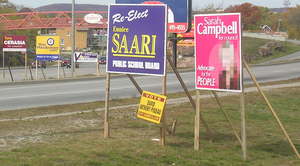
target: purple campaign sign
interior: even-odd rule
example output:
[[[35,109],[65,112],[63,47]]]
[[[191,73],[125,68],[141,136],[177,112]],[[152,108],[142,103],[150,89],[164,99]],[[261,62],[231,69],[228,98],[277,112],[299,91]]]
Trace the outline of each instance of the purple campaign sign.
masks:
[[[74,58],[75,62],[98,62],[98,54],[96,53],[89,53],[75,52],[74,54]]]
[[[167,5],[118,5],[109,5],[109,16],[108,39],[107,71],[107,72],[118,73],[157,75],[165,76],[166,49],[167,27]]]

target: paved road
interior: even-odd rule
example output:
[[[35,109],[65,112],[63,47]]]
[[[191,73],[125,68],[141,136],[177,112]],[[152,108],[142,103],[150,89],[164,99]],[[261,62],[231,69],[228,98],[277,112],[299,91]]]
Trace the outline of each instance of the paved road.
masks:
[[[62,79],[58,80],[54,79],[50,79],[39,81],[24,81],[0,83],[0,111],[44,106],[65,104],[80,103],[102,100],[105,100],[105,91],[106,81],[105,74],[100,74],[103,76],[97,77],[71,79]],[[264,65],[250,66],[251,70],[258,81],[259,82],[268,82],[272,81],[283,80],[300,77],[300,65],[298,60],[292,63],[281,63],[274,65]],[[112,76],[111,83],[111,89],[110,98],[123,98],[135,96],[139,96],[140,95],[136,89],[127,77],[124,75],[122,76]],[[162,77],[156,76],[134,76],[134,77],[142,89],[156,93],[161,93],[162,85]],[[167,73],[167,93],[176,92],[182,92],[183,90],[176,77],[173,73]],[[186,71],[180,73],[185,83],[189,90],[194,90],[195,88],[194,80],[195,76],[194,71]],[[247,72],[244,68],[244,83],[247,84],[254,83]],[[81,65],[80,69],[76,71],[91,70],[87,64],[87,66]],[[290,60],[299,56],[295,53],[293,56],[289,56]],[[100,71],[105,71],[105,65],[102,65]],[[52,68],[55,70],[56,66]]]
[[[48,81],[28,81],[9,83],[4,83],[0,84],[0,111],[45,106],[89,102],[94,101],[105,100],[106,76],[97,77],[76,79],[46,80]],[[299,62],[294,63],[289,63],[273,65],[259,66],[254,66],[250,68],[256,78],[260,82],[266,82],[289,79],[293,78],[300,77]],[[140,95],[126,75],[120,76],[112,76],[110,89],[111,87],[110,99],[122,98],[126,98]],[[161,93],[162,85],[162,77],[156,76],[133,76],[142,89],[156,93]],[[167,93],[176,92],[182,92],[183,90],[175,75],[172,73],[167,73]],[[189,90],[195,90],[194,77],[195,79],[194,71],[186,71],[180,73],[185,83]],[[244,72],[244,83],[247,84],[253,83],[253,82],[245,69]]]

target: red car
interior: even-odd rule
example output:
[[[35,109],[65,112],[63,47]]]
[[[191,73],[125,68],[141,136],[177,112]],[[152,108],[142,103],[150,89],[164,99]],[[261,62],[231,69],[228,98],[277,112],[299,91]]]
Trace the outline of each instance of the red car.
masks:
[[[106,56],[101,56],[99,59],[99,64],[106,64]]]
[[[63,58],[61,61],[61,67],[63,67],[67,65],[67,63],[72,59],[70,58]]]
[[[39,68],[43,67],[41,68],[46,68],[46,61],[42,61],[38,60],[37,63],[38,64],[37,67]],[[36,68],[36,60],[33,60],[30,64],[30,65],[32,69],[35,68]]]

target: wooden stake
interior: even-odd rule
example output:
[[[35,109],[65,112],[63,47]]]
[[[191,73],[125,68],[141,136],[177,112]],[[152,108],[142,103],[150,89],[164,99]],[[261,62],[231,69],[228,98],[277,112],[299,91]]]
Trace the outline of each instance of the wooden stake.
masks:
[[[35,80],[39,79],[38,78],[38,77],[37,64],[38,66],[37,62],[37,58],[36,60],[36,61],[35,65],[36,63],[35,70],[36,68],[35,73]]]
[[[176,118],[173,122],[171,134],[172,137],[175,133],[177,123],[177,119]]]
[[[163,111],[161,120],[162,124],[162,129],[161,134],[162,132],[162,138],[160,140],[161,144],[160,142],[161,146],[163,146],[165,145],[166,133],[165,135],[166,131],[166,127],[167,129],[166,124],[166,111],[164,107],[164,111]],[[163,78],[162,95],[165,96],[166,94],[166,76],[167,78],[166,74]]]
[[[41,64],[41,68],[42,74],[44,78],[45,80],[46,78],[46,77],[44,73],[42,65]]]
[[[104,127],[104,138],[107,139],[109,138],[109,126],[108,122],[109,112],[109,101],[110,85],[110,73],[107,73],[106,78],[106,92],[105,107],[105,112]]]
[[[58,80],[60,77],[60,60],[58,60],[58,68],[57,72],[58,70],[57,76]]]
[[[4,56],[5,56],[4,52],[5,54],[4,50],[2,55],[3,57],[3,82],[6,82],[5,77],[5,59]]]
[[[233,125],[232,124],[229,118],[229,117],[225,111],[224,107],[222,106],[221,101],[220,101],[218,96],[216,92],[214,91],[212,91],[221,109],[229,124],[234,133],[241,145],[242,147],[242,142],[239,136],[235,130]]]
[[[131,74],[127,74],[127,75],[131,81],[137,89],[142,96],[143,91],[135,80],[132,76]]]
[[[243,63],[252,79],[257,87],[260,93],[264,99],[268,106],[272,114],[276,120],[281,129],[284,134],[290,145],[294,151],[297,157],[300,158],[300,156],[298,152],[290,138],[287,133],[281,122],[277,116],[277,115],[273,109],[267,98],[262,90],[259,85],[256,79],[252,73],[245,60],[243,58]]]
[[[195,125],[194,130],[195,128],[194,135],[194,150],[198,151],[199,149],[199,145],[200,131],[199,127],[200,123],[199,118],[200,120],[200,90],[196,89],[196,110],[195,121]]]
[[[241,78],[242,78],[241,82],[242,92],[240,94],[240,103],[241,119],[241,126],[242,142],[242,155],[244,160],[247,160],[247,143],[246,139],[247,141],[246,132],[246,121],[245,117],[244,100],[244,87],[243,70],[243,66],[241,69]]]
[[[173,63],[170,57],[168,56],[167,55],[167,59],[178,79],[186,94],[190,101],[190,102],[195,110],[196,110],[196,106],[195,102],[190,94],[181,77],[179,73]],[[210,138],[211,143],[213,139],[212,134],[207,125],[205,121],[201,115],[200,114],[200,119],[206,130],[206,131],[210,137]]]
[[[27,51],[25,51],[25,81],[27,81]]]

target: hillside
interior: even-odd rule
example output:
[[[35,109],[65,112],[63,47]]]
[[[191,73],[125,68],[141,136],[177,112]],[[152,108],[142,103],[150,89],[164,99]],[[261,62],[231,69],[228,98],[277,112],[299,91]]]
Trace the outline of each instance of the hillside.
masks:
[[[42,12],[49,11],[71,11],[72,9],[72,5],[70,4],[65,3],[62,3],[58,4],[54,4],[42,6],[34,9],[36,11]],[[78,11],[108,11],[108,6],[106,5],[87,4],[86,4],[75,4],[75,10]]]

